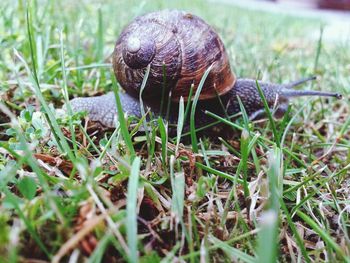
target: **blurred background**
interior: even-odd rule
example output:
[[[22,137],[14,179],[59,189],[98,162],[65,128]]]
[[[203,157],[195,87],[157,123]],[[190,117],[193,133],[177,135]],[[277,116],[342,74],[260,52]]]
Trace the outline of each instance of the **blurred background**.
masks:
[[[350,0],[208,0],[211,2],[219,2],[241,7],[241,8],[248,9],[259,12],[261,11],[272,14],[292,16],[309,19],[317,19],[322,23],[325,30],[324,39],[327,41],[342,41],[346,42],[350,41]],[[308,36],[314,39],[317,39],[317,33],[313,32]]]
[[[312,8],[328,9],[343,10],[350,10],[350,0],[266,0],[268,1],[282,3],[295,5]]]

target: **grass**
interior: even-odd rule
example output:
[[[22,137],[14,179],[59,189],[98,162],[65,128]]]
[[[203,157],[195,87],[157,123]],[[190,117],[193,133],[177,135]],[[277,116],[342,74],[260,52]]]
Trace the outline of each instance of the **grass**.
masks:
[[[329,41],[322,21],[241,9],[233,6],[202,1],[102,1],[30,1],[27,8],[26,1],[3,0],[0,10],[0,262],[35,260],[59,262],[74,262],[85,259],[91,262],[137,261],[144,262],[172,261],[207,262],[216,261],[269,262],[278,260],[284,262],[350,262],[350,191],[349,72],[350,41]],[[243,117],[232,121],[208,112],[223,127],[217,135],[205,137],[205,132],[196,130],[194,117],[195,103],[180,102],[176,137],[172,138],[166,121],[152,117],[144,107],[145,117],[133,123],[131,116],[119,115],[120,125],[112,131],[103,131],[94,124],[81,122],[81,113],[65,113],[58,109],[70,98],[85,95],[91,96],[114,90],[119,105],[118,86],[112,73],[110,56],[116,39],[125,24],[134,17],[146,12],[165,8],[178,8],[188,10],[202,17],[218,31],[228,51],[232,67],[237,76],[255,78],[259,76],[272,82],[289,82],[303,76],[317,75],[318,79],[311,88],[338,91],[344,95],[344,100],[322,99],[295,99],[283,120],[274,120],[270,114],[265,122],[250,122],[242,108]],[[146,136],[136,131],[145,125],[151,127]],[[192,123],[189,133],[182,130],[186,119]]]

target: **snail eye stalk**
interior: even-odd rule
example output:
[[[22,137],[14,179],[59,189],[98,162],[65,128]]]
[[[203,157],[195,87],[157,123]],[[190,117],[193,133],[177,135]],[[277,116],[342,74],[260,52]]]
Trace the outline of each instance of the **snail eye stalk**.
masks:
[[[316,79],[316,76],[313,76],[305,78],[287,84],[283,87],[281,91],[281,95],[286,97],[288,98],[304,96],[317,96],[330,97],[334,97],[338,99],[342,99],[342,95],[338,93],[332,92],[323,91],[303,90],[294,90],[293,88],[300,85],[305,83],[306,82],[311,81]]]

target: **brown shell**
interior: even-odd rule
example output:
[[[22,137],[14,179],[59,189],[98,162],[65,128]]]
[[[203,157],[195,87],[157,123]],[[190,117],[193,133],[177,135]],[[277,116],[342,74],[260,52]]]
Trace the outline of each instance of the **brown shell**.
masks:
[[[188,97],[191,84],[194,84],[194,94],[206,69],[213,64],[212,68],[206,80],[200,95],[201,99],[212,98],[227,92],[233,87],[236,79],[230,68],[229,60],[222,41],[214,30],[200,18],[182,11],[172,10],[165,10],[145,15],[137,18],[124,29],[116,43],[113,58],[113,66],[116,77],[122,87],[131,95],[138,96],[147,65],[151,62],[150,74],[142,97],[160,98],[163,87],[172,92],[172,100],[178,101],[181,95],[186,101]]]

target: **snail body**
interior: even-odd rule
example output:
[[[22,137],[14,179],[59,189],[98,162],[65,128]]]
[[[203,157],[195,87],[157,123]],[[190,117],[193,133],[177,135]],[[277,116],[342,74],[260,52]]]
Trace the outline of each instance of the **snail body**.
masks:
[[[197,16],[176,10],[163,10],[138,17],[123,30],[116,43],[113,55],[113,69],[118,81],[127,93],[120,93],[123,111],[131,115],[141,117],[139,98],[140,89],[147,67],[150,66],[150,72],[142,96],[145,105],[149,107],[155,116],[161,115],[160,98],[165,99],[170,97],[173,109],[170,114],[170,119],[176,120],[177,103],[181,97],[189,101],[190,86],[194,87],[194,94],[205,71],[211,67],[200,94],[196,112],[196,124],[206,124],[211,120],[203,111],[208,110],[220,115],[228,114],[230,116],[240,112],[237,96],[239,96],[248,114],[252,119],[264,112],[264,106],[256,86],[256,81],[251,79],[237,79],[230,66],[228,55],[220,38],[214,29]],[[301,91],[292,89],[296,86],[314,78],[308,78],[287,84],[276,84],[261,82],[259,84],[270,107],[277,109],[278,115],[283,115],[287,108],[290,98],[300,96],[332,96],[338,98],[342,97],[337,93],[314,91]],[[107,127],[115,127],[117,120],[117,113],[114,94],[110,93],[97,97],[72,99],[71,104],[74,111],[88,111],[91,120],[100,122]],[[224,105],[224,109],[220,106],[220,102]]]

